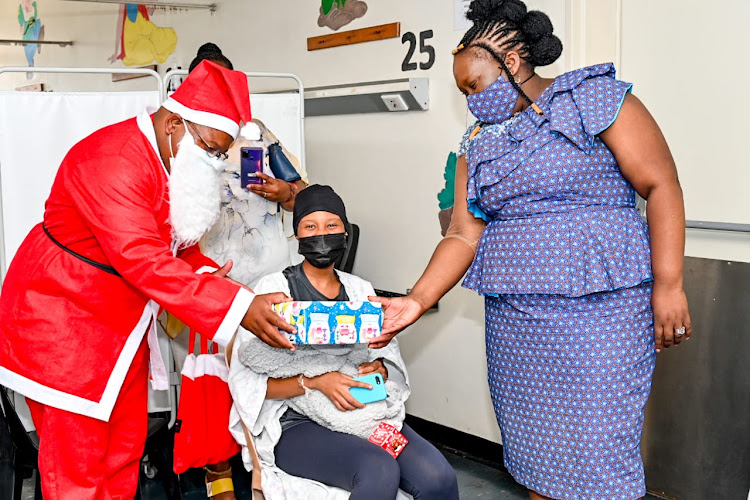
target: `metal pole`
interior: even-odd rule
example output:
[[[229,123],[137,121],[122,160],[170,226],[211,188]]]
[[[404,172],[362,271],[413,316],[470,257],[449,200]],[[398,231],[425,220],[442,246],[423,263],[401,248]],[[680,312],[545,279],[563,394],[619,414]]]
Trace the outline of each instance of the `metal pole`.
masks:
[[[156,71],[148,69],[112,68],[74,67],[0,67],[0,74],[5,73],[54,73],[77,74],[134,74],[147,75],[156,79],[160,96],[163,96],[164,92],[163,87],[164,83],[159,75]]]
[[[703,221],[686,220],[686,229],[695,229],[715,231],[728,232],[750,233],[750,224],[728,223],[721,222]]]
[[[66,0],[68,1],[72,1],[109,4],[126,4],[130,5],[139,4],[149,6],[171,8],[198,9],[204,9],[214,13],[217,7],[216,3],[201,4],[195,3],[176,3],[153,0],[135,0],[131,1],[115,0]]]

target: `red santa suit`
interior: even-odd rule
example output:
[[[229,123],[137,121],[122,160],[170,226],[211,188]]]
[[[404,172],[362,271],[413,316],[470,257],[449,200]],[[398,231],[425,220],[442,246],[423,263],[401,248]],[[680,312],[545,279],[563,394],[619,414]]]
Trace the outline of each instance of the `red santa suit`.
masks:
[[[25,239],[10,265],[0,297],[0,383],[27,396],[40,438],[40,467],[45,498],[104,498],[133,497],[139,461],[146,435],[146,414],[148,354],[145,337],[161,305],[185,323],[223,346],[231,339],[255,295],[230,281],[200,271],[219,267],[193,247],[175,255],[171,247],[167,172],[159,156],[152,119],[145,114],[99,130],[72,147],[62,162],[45,207],[44,224],[56,241],[79,255],[114,268],[120,276],[103,271],[65,251],[47,236],[39,223]],[[203,124],[196,112],[208,115],[209,125],[236,135],[240,121],[250,122],[249,97],[246,76],[206,62],[189,77],[196,81],[172,97],[185,107],[183,118]],[[193,98],[197,87],[211,103],[207,109]]]

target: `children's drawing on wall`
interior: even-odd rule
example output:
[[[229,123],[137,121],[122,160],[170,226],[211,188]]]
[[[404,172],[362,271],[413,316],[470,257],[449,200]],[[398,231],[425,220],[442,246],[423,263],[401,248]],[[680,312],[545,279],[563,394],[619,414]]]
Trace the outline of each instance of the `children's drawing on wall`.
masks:
[[[367,5],[364,1],[358,0],[321,0],[322,4],[320,10],[320,15],[318,19],[318,25],[321,27],[328,27],[335,31],[348,24],[354,20],[363,17],[367,11]]]
[[[442,237],[446,235],[452,216],[454,203],[456,166],[457,166],[457,153],[451,152],[448,157],[444,173],[445,186],[438,194],[439,210],[438,216],[440,224]]]
[[[18,8],[18,20],[21,30],[23,41],[39,41],[44,39],[44,28],[38,16],[37,5],[37,1],[27,0],[22,0]],[[41,51],[41,45],[37,44],[26,44],[24,47],[26,58],[29,66],[33,68],[35,55]]]
[[[120,60],[127,66],[145,66],[155,62],[160,64],[165,62],[174,51],[177,43],[177,34],[173,28],[164,28],[156,26],[149,18],[155,8],[142,5],[127,4],[119,6],[119,13],[115,45],[115,51],[109,59],[110,64]]]

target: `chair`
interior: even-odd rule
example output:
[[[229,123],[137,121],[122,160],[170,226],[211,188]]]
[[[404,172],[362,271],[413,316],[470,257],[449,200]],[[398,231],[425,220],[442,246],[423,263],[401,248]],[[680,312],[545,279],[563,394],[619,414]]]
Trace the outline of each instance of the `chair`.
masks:
[[[40,476],[38,470],[38,451],[39,439],[35,431],[27,432],[15,408],[7,388],[0,386],[0,399],[3,411],[0,411],[0,500],[21,500],[23,482],[36,471],[34,500],[42,500]],[[180,498],[178,478],[172,471],[172,431],[168,427],[170,416],[169,412],[149,414],[148,435],[141,464],[141,481],[147,478],[152,479],[159,473],[161,486],[168,498]],[[141,498],[140,493],[142,485],[139,484],[137,498]]]
[[[36,469],[36,480],[34,494],[34,500],[41,500],[42,496],[38,466],[38,438],[35,432],[27,432],[22,423],[9,396],[7,388],[0,386],[0,398],[5,420],[3,424],[4,429],[0,432],[8,431],[10,442],[14,448],[13,459],[13,481],[12,494],[6,498],[16,500],[21,500],[22,487],[24,479],[30,478]],[[3,442],[3,448],[7,450],[7,443]]]
[[[351,223],[348,233],[347,242],[347,247],[341,257],[335,264],[335,269],[348,273],[352,272],[357,251],[360,231],[358,225]]]

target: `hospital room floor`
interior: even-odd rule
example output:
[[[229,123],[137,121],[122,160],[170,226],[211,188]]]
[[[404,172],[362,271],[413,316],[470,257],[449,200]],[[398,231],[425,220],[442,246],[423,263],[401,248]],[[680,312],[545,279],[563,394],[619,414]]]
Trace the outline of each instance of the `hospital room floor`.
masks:
[[[456,471],[458,479],[461,500],[472,500],[476,499],[491,500],[515,500],[528,499],[526,489],[516,483],[506,471],[494,468],[447,451],[442,451]],[[141,495],[142,500],[165,500],[169,498],[161,481],[145,479],[142,484]],[[206,499],[205,490],[199,483],[200,477],[196,476],[182,482],[184,500],[197,500]],[[29,479],[25,481],[22,500],[33,500],[33,480]],[[247,491],[238,483],[237,498],[241,500],[251,498]],[[647,494],[646,500],[656,500],[659,498]]]

